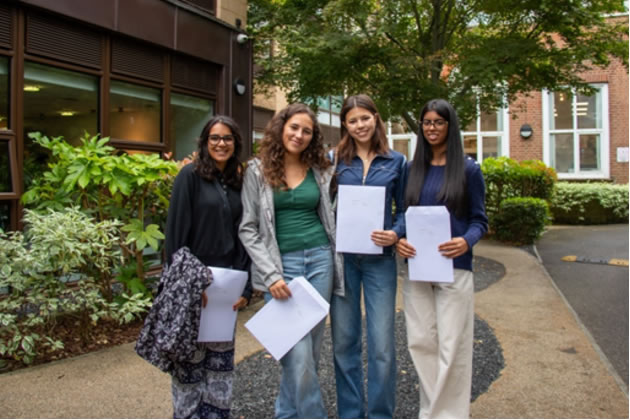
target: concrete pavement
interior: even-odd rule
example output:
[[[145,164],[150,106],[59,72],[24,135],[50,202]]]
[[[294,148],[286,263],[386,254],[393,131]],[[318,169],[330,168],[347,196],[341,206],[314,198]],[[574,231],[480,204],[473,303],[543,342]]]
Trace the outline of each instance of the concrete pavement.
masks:
[[[544,269],[535,257],[523,250],[484,240],[475,249],[476,254],[502,263],[507,270],[504,278],[475,295],[475,312],[492,327],[503,350],[505,365],[500,377],[472,404],[471,417],[476,418],[628,418],[628,397],[618,385]],[[167,418],[172,415],[169,377],[136,356],[131,343],[121,346],[49,364],[0,375],[0,413],[7,418]],[[261,304],[246,310],[238,316],[236,362],[262,349],[256,341],[242,326]]]

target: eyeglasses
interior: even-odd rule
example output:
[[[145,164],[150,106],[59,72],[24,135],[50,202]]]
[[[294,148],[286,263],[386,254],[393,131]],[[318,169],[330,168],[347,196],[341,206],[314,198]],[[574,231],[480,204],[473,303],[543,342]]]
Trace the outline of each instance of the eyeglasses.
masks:
[[[433,125],[433,126],[437,128],[441,128],[445,126],[448,122],[446,120],[442,119],[438,119],[436,120],[423,120],[422,123],[423,127],[428,128]]]
[[[218,145],[222,139],[226,145],[228,144],[232,144],[236,138],[232,135],[226,135],[222,136],[216,135],[210,135],[208,138],[210,143],[214,145]]]

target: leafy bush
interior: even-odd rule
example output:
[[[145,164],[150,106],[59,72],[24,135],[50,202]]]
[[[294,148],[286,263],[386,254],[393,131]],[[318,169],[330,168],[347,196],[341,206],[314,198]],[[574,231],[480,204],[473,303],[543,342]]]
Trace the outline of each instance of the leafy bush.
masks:
[[[122,223],[119,242],[125,266],[131,262],[135,264],[137,280],[143,283],[145,278],[145,265],[144,256],[148,247],[159,252],[159,241],[165,238],[160,228],[165,224],[172,181],[177,171],[177,163],[159,158],[158,154],[115,154],[115,149],[107,145],[108,138],[91,137],[86,133],[79,146],[72,146],[59,137],[50,139],[38,133],[28,133],[34,142],[50,151],[49,170],[34,180],[30,189],[21,198],[25,205],[35,210],[52,209],[60,210],[73,205],[80,205],[81,210],[101,221],[119,219]]]
[[[554,223],[567,224],[595,224],[628,223],[629,210],[629,184],[622,185],[597,182],[593,183],[583,182],[579,183],[559,182],[556,187],[550,208],[554,218]]]
[[[0,233],[0,288],[7,290],[7,294],[0,297],[0,356],[11,358],[30,364],[39,352],[63,348],[63,343],[55,338],[54,329],[56,319],[61,316],[70,316],[78,321],[78,335],[85,340],[91,324],[95,324],[101,319],[112,319],[122,323],[127,323],[150,306],[150,299],[137,295],[128,297],[122,305],[112,301],[111,280],[114,268],[121,260],[118,236],[120,221],[106,221],[96,222],[76,208],[70,208],[62,212],[50,211],[43,213],[25,210],[25,232]]]
[[[506,156],[497,158],[487,158],[482,162],[481,167],[486,185],[486,211],[488,216],[491,231],[495,231],[499,222],[495,219],[499,213],[503,200],[516,197],[533,197],[542,199],[549,202],[553,194],[553,189],[557,176],[553,168],[549,168],[542,162],[538,160],[530,160],[519,162]]]
[[[497,239],[518,244],[530,244],[540,237],[544,231],[546,225],[550,223],[550,214],[549,207],[546,201],[540,198],[526,197],[507,198],[501,202],[500,209],[496,216],[495,234]]]

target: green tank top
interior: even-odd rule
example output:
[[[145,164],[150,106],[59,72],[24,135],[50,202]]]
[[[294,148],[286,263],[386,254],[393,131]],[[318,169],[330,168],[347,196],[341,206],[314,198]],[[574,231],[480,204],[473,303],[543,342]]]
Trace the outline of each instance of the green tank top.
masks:
[[[274,190],[274,201],[276,236],[281,254],[312,248],[329,244],[328,237],[317,212],[320,196],[320,192],[313,171],[309,169],[303,182],[296,187],[285,191],[279,190]]]

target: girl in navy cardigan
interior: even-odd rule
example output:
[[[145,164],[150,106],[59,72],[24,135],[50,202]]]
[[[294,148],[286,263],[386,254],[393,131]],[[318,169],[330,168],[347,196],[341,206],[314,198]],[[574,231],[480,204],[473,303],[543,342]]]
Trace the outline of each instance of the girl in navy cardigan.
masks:
[[[436,99],[428,102],[421,111],[418,144],[413,161],[410,162],[405,197],[405,206],[446,206],[450,214],[452,239],[440,245],[438,249],[443,256],[454,259],[454,283],[427,282],[404,280],[403,294],[409,350],[420,380],[420,418],[469,418],[472,371],[473,333],[474,320],[473,301],[472,247],[487,232],[487,218],[485,212],[485,189],[483,177],[478,163],[472,159],[464,156],[459,126],[455,110],[446,100]],[[413,257],[416,251],[412,244],[402,237],[397,244],[397,252],[404,257]]]

